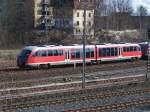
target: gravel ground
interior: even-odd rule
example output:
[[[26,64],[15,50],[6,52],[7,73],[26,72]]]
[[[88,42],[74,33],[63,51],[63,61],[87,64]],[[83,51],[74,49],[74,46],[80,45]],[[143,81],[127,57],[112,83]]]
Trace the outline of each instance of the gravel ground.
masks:
[[[16,60],[6,60],[0,59],[0,69],[4,69],[12,67],[16,67]]]
[[[7,81],[21,81],[28,80],[33,79],[31,80],[35,79],[48,78],[58,76],[64,76],[64,77],[74,74],[81,74],[82,72],[82,66],[77,66],[77,67],[75,70],[73,66],[64,66],[66,67],[62,67],[54,68],[56,67],[47,70],[43,69],[39,70],[31,70],[15,71],[0,71],[0,82]],[[139,67],[144,67],[146,68],[144,64],[146,63],[143,61],[139,61],[137,62],[122,62],[114,63],[110,63],[99,65],[91,65],[90,67],[90,65],[86,67],[86,72],[89,73],[104,71],[109,70],[107,71],[115,70],[119,70],[124,69],[131,68],[132,65],[132,68]]]
[[[53,112],[60,112],[68,110],[72,110],[76,109],[85,108],[93,107],[102,105],[111,104],[122,103],[131,101],[135,100],[144,99],[150,99],[150,95],[148,92],[147,94],[139,95],[134,95],[122,97],[117,97],[106,99],[99,99],[79,102],[74,103],[70,103],[62,105],[49,105],[37,107],[35,107],[28,109],[20,110],[16,110],[16,112],[50,112],[48,111]],[[119,110],[121,111],[117,111],[120,112],[129,111],[130,112],[130,110]],[[115,110],[114,112],[116,112]]]
[[[109,104],[113,103],[129,101],[137,99],[138,101],[141,97],[141,99],[150,99],[150,94],[144,94],[142,95],[132,95],[124,97],[119,97],[108,99],[100,99],[89,101],[85,101],[78,103],[79,102],[73,103],[71,103],[63,105],[49,105],[43,106],[20,110],[19,109],[14,112],[60,112],[64,110],[73,109],[77,109],[85,107],[92,107],[104,104]],[[63,74],[63,76],[66,76],[72,74],[81,73],[82,69],[81,68],[83,67],[78,67],[75,69],[72,67],[65,67],[60,69],[58,68],[54,68],[47,70],[33,70],[16,72],[10,71],[12,72],[0,72],[0,82],[5,81],[9,81],[13,79],[15,81],[28,80],[35,79],[48,78],[53,77],[58,75],[59,76]],[[87,66],[87,72],[95,72],[104,71],[97,75],[99,77],[104,74],[113,74],[117,76],[117,74],[121,74],[124,75],[124,73],[132,74],[135,73],[145,73],[145,65],[144,67],[145,62],[142,62],[142,64],[138,65],[138,62],[128,63],[129,64],[124,64],[125,62],[121,63],[118,63],[97,65]],[[146,107],[138,108],[134,108],[127,110],[109,111],[110,112],[149,112],[150,110],[150,106],[144,106]],[[15,61],[4,61],[0,60],[0,69],[5,69],[11,67],[15,67]],[[143,67],[138,67],[141,66]],[[113,71],[112,69],[113,67]]]

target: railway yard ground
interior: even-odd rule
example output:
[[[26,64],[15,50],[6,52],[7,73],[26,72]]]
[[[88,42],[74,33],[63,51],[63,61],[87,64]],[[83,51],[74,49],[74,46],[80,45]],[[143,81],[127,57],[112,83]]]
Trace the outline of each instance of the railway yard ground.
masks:
[[[145,78],[146,70],[146,60],[141,60],[133,62],[128,61],[126,62],[121,62],[105,63],[98,65],[86,65],[86,88],[82,89],[82,65],[77,65],[75,68],[73,65],[61,66],[54,66],[49,69],[20,69],[16,67],[15,60],[8,60],[0,59],[0,106],[0,112],[101,112],[99,111],[106,112],[146,112],[150,111],[150,80]]]

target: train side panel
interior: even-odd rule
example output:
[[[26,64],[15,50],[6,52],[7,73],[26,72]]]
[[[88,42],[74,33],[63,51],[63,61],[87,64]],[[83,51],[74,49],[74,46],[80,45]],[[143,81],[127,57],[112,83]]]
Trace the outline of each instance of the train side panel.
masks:
[[[82,63],[83,61],[83,48],[71,48],[70,51],[70,63]],[[87,63],[90,62],[94,61],[92,62],[96,61],[96,51],[94,46],[90,47],[86,47],[85,52],[85,58]]]
[[[119,46],[111,46],[113,45],[109,46],[107,46],[101,45],[103,46],[99,45],[97,47],[97,60],[98,62],[103,61],[109,61],[118,60],[119,58]]]
[[[142,54],[140,46],[136,45],[133,46],[131,45],[127,46],[123,46],[122,49],[122,55],[121,53],[122,57],[123,58],[132,59],[135,58],[133,59],[137,59],[141,58]]]
[[[31,55],[30,56],[28,60],[28,65],[35,65],[46,64],[53,65],[57,64],[55,65],[60,64],[64,64],[65,62],[65,50],[63,49],[44,49],[36,51]]]

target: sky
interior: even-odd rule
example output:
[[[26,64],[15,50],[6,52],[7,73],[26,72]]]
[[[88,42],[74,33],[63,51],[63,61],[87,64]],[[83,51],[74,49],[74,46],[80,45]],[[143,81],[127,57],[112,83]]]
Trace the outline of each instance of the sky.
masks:
[[[137,7],[141,5],[145,6],[150,14],[150,0],[131,0],[132,2],[133,7],[136,12]]]

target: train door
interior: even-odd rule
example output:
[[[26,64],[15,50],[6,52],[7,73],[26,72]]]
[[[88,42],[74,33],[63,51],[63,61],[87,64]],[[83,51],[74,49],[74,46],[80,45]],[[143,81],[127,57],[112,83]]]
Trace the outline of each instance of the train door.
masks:
[[[121,57],[122,57],[122,48],[120,46],[118,49],[118,56]]]
[[[69,49],[66,49],[65,54],[65,63],[68,64],[70,63],[70,60]]]

